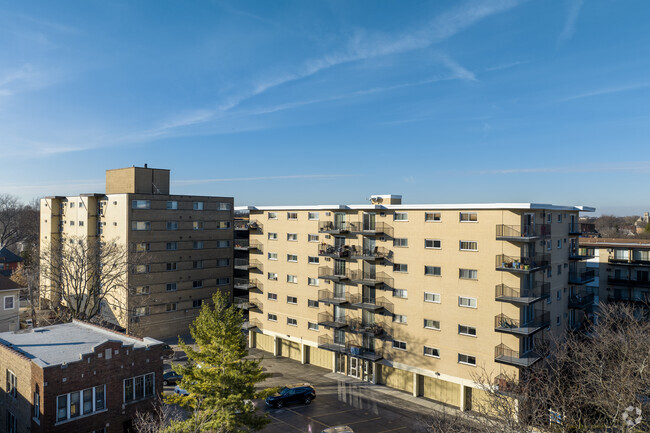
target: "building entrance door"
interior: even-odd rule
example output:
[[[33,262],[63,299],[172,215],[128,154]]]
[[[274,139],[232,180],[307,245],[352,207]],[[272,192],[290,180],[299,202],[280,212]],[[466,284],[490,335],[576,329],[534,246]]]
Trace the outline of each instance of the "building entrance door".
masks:
[[[359,378],[359,359],[354,357],[349,357],[349,376],[356,377],[354,378]]]
[[[372,383],[375,383],[374,364],[374,363],[370,361],[364,360],[363,363],[363,375],[362,380]]]

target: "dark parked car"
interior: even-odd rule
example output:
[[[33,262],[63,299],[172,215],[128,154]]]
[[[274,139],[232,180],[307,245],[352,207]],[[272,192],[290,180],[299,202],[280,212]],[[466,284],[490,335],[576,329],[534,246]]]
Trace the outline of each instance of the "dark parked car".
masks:
[[[182,376],[172,370],[171,370],[164,373],[163,374],[163,384],[164,386],[171,385],[175,384],[182,379]]]
[[[162,348],[162,353],[164,358],[169,359],[170,359],[174,357],[174,351],[169,344],[164,344]]]
[[[292,385],[281,388],[279,392],[266,398],[266,404],[271,407],[281,408],[285,405],[293,403],[303,403],[307,405],[311,403],[312,400],[316,398],[316,393],[314,388],[308,384],[300,384],[296,385]]]

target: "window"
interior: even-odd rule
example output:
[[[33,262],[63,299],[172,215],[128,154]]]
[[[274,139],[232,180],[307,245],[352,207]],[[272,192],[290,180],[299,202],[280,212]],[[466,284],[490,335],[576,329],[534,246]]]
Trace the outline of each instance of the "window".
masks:
[[[462,239],[459,243],[459,249],[462,251],[478,251],[478,246],[476,241],[462,241]]]
[[[147,306],[143,306],[139,307],[135,307],[133,313],[134,317],[146,316],[149,312],[149,307]]]
[[[16,376],[11,370],[7,369],[6,372],[6,394],[14,398],[17,398],[17,378]]]
[[[106,410],[105,393],[105,384],[83,390],[57,396],[57,410],[56,421],[59,422],[79,417],[81,415],[87,415],[101,411]],[[153,395],[153,388],[150,393]]]
[[[441,301],[441,295],[436,293],[428,292],[424,292],[424,302],[440,303]]]
[[[406,350],[407,346],[407,344],[405,341],[393,340],[392,345],[393,348],[396,349],[402,350]]]
[[[148,286],[138,286],[134,288],[134,293],[137,295],[145,295],[150,293],[150,287]]]
[[[441,268],[438,266],[425,266],[425,272],[424,270],[425,275],[434,276],[441,276]]]
[[[290,241],[297,241],[297,234],[293,233],[288,233],[287,236],[287,240]]]
[[[169,271],[176,271],[177,269],[177,264],[176,262],[166,263],[166,270]]]
[[[84,226],[84,221],[79,221],[78,224],[81,228],[82,227]]]
[[[38,391],[35,391],[34,394],[33,403],[34,401],[34,407],[33,418],[37,420],[40,419],[40,395]]]
[[[406,238],[396,238],[394,239],[393,240],[393,246],[396,247],[408,247],[408,239]]]
[[[298,281],[297,276],[295,275],[287,275],[287,282],[292,283],[297,283]]]
[[[192,283],[193,288],[199,288],[203,287],[203,280],[194,280]]]
[[[229,248],[230,246],[230,241],[228,240],[217,240],[216,247],[217,248]]]
[[[170,231],[178,230],[178,222],[174,221],[168,221],[166,224],[166,229]]]
[[[140,376],[138,376],[124,380],[124,402],[127,403],[140,400],[154,396],[154,372]]]
[[[287,212],[287,219],[290,220],[296,220],[298,219],[298,215],[297,212]]]
[[[271,321],[277,322],[277,316],[276,314],[268,313],[267,318],[270,322]]]
[[[425,346],[424,347],[424,355],[436,358],[440,358],[440,354],[439,349],[431,347]]]
[[[216,266],[219,267],[225,267],[229,266],[230,262],[228,258],[224,258],[220,259],[217,259]]]
[[[458,296],[459,306],[464,307],[473,308],[477,308],[477,299],[468,297]]]
[[[318,242],[319,240],[319,235],[312,234],[308,234],[308,242]]]
[[[70,208],[74,208],[75,206],[75,202],[71,202],[69,203],[70,207]],[[136,200],[133,201],[136,202]]]
[[[268,292],[267,295],[268,300],[277,301],[277,294],[275,293]]]
[[[217,221],[216,224],[216,229],[220,229],[221,230],[226,229],[230,229],[231,225],[230,221]]]
[[[177,283],[167,283],[166,286],[166,291],[176,291],[177,289]]]
[[[311,220],[319,220],[319,212],[308,212],[308,219]]]
[[[217,202],[217,210],[222,211],[228,211],[232,209],[232,207],[231,203],[223,202]]]
[[[166,209],[171,210],[177,210],[178,208],[178,202],[176,201],[167,201],[166,208]]]
[[[204,203],[202,202],[193,202],[193,210],[203,210],[204,208]]]
[[[5,296],[4,299],[4,310],[13,310],[14,308],[14,296]]]
[[[273,220],[274,220],[278,219],[278,215],[277,212],[268,212],[268,219]]]
[[[557,218],[557,222],[560,223],[562,222],[562,214],[560,213],[558,213]]]
[[[557,248],[560,249],[562,248],[562,239],[558,239],[557,242]]]
[[[150,230],[151,228],[151,223],[148,221],[132,221],[132,230],[137,231],[143,231]]]
[[[407,290],[408,289],[393,289],[393,297],[402,298],[406,299],[408,297]]]
[[[458,332],[460,335],[475,336],[477,335],[477,331],[475,327],[468,326],[464,325],[458,325]]]
[[[547,223],[552,223],[552,213],[549,212],[547,215]]]
[[[203,260],[195,260],[197,261],[193,261],[193,269],[202,269],[204,266],[204,264]]]
[[[149,200],[132,200],[132,209],[150,209],[151,207],[151,201]],[[74,203],[71,203],[72,208]]]
[[[408,221],[408,213],[406,212],[395,212],[393,216],[394,221]]]
[[[552,277],[552,269],[550,266],[547,270],[547,276],[548,278]]]
[[[287,317],[287,324],[291,326],[297,326],[297,320],[294,318]]]
[[[441,240],[431,239],[425,239],[425,248],[434,249],[440,249],[441,247]]]
[[[134,273],[138,274],[142,274],[150,272],[149,271],[149,265],[141,264],[134,266]]]
[[[556,294],[556,298],[559,302],[560,301],[562,297],[561,294],[562,294],[561,290],[557,290]]]
[[[425,222],[437,222],[441,221],[441,213],[437,212],[433,212],[431,213],[425,213]]]
[[[477,213],[475,212],[460,212],[460,222],[477,222]]]
[[[287,254],[287,261],[290,262],[297,262],[298,260],[297,255],[293,254]]]
[[[458,363],[475,366],[476,364],[476,358],[473,356],[468,355],[459,353],[458,356]]]
[[[177,311],[177,303],[170,303],[166,304],[166,311],[169,312]]]
[[[557,266],[557,275],[561,275],[562,273],[562,266],[563,265],[559,264]]]
[[[308,285],[313,286],[319,286],[319,280],[316,278],[310,278],[312,277],[308,278]]]
[[[75,224],[75,221],[71,221],[68,223],[72,226],[76,225]]]
[[[202,304],[202,300],[200,299],[198,300],[193,300],[193,308],[200,308]]]
[[[459,269],[459,278],[462,279],[469,279],[476,280],[477,278],[477,270],[469,269],[461,269],[463,268]]]
[[[204,226],[202,221],[194,221],[192,226],[193,230],[203,230]]]
[[[216,279],[216,284],[219,285],[226,285],[230,283],[230,278],[228,277],[221,277]]]
[[[269,252],[268,255],[268,259],[271,260],[278,260],[278,253],[274,252]]]
[[[406,324],[407,322],[407,316],[405,315],[400,315],[397,314],[393,315],[393,322],[396,323],[401,323]]]
[[[556,316],[556,326],[560,326],[561,324],[561,318],[560,316]]]
[[[308,302],[308,307],[313,308],[318,308],[319,306],[319,302],[317,300],[313,300],[309,299]]]
[[[319,257],[315,256],[308,256],[308,263],[311,264],[319,264]]]
[[[277,281],[278,279],[278,274],[276,273],[268,272],[268,279],[271,280]]]
[[[400,272],[404,273],[408,272],[408,265],[406,264],[399,264],[395,263],[394,265],[393,263],[393,271],[396,272]]]
[[[440,322],[436,320],[428,319],[424,319],[424,328],[436,330],[440,330]]]
[[[292,304],[297,304],[297,297],[291,296],[287,296],[287,303]]]
[[[166,250],[177,250],[178,245],[177,242],[167,242],[166,245]]]
[[[318,331],[319,329],[319,325],[317,323],[309,322],[308,323],[308,328],[309,330]]]
[[[202,241],[193,241],[193,249],[203,249],[204,247],[204,242]]]
[[[273,233],[269,232],[268,235],[268,239],[271,240],[278,240],[278,235],[277,233]]]

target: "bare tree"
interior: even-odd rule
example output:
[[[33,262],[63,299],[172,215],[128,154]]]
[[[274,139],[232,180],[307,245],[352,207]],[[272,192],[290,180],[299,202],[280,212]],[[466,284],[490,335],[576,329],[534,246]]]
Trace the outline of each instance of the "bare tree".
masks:
[[[4,246],[13,249],[19,243],[24,243],[30,245],[36,245],[38,241],[39,219],[39,208],[35,201],[27,205],[20,202],[18,197],[6,194],[0,194],[0,247]]]
[[[171,406],[166,404],[159,399],[154,405],[152,411],[142,412],[136,412],[133,422],[133,428],[136,433],[162,433],[173,421],[177,421],[183,418],[181,410],[176,406]]]

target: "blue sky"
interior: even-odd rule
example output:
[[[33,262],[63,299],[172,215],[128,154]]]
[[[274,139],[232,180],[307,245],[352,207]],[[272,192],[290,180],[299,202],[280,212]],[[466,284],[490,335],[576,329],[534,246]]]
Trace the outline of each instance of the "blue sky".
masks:
[[[141,165],[172,169],[172,193],[235,196],[237,205],[363,203],[370,194],[402,194],[406,203],[537,202],[596,206],[599,213],[636,214],[649,209],[647,188],[650,171],[650,31],[650,2],[588,0],[398,1],[109,1],[20,2],[0,1],[0,191],[25,198],[104,191],[104,169]]]

